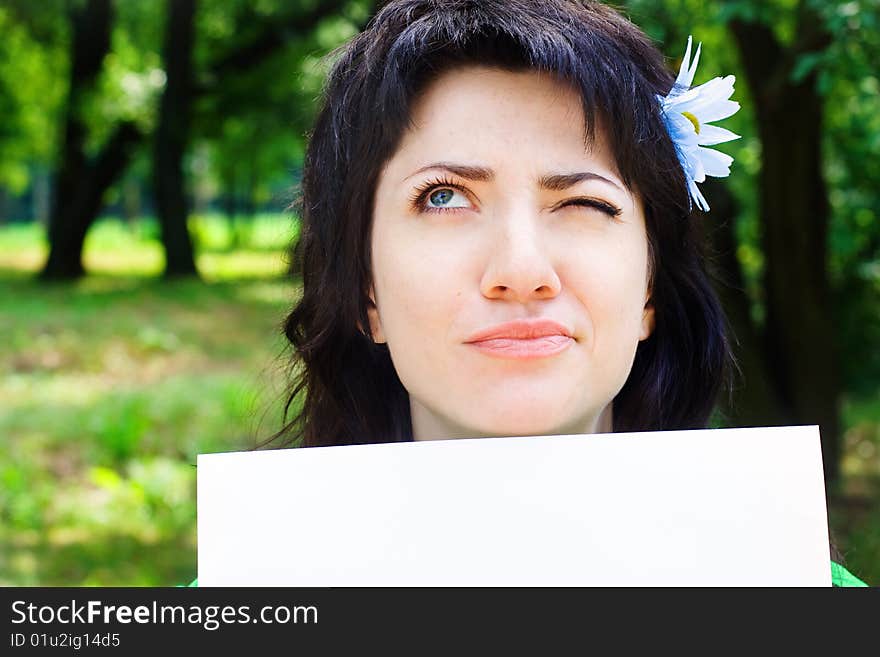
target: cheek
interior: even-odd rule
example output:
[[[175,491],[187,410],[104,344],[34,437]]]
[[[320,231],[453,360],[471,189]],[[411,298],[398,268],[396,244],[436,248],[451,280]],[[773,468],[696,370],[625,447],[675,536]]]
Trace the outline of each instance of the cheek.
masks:
[[[584,309],[588,324],[588,346],[590,351],[600,356],[616,353],[627,353],[634,350],[640,333],[646,293],[647,260],[646,251],[638,244],[622,240],[615,243],[605,243],[583,247],[577,257],[572,256],[567,278],[575,295]]]
[[[413,359],[423,362],[439,350],[427,350],[426,346],[441,343],[448,334],[452,319],[458,316],[458,306],[462,298],[463,280],[462,256],[456,249],[442,248],[413,234],[402,231],[377,232],[374,247],[373,269],[376,280],[381,320],[392,355],[399,354],[402,366]]]

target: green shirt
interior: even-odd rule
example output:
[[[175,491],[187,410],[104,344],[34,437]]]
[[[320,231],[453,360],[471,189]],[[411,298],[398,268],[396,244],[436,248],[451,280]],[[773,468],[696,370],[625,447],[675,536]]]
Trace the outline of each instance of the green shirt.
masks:
[[[831,563],[832,579],[832,586],[845,587],[866,587],[869,585],[856,577],[843,566],[832,561]]]
[[[853,575],[843,566],[832,561],[831,564],[832,586],[839,587],[867,587],[868,585]],[[187,586],[192,587],[198,586],[196,578]]]

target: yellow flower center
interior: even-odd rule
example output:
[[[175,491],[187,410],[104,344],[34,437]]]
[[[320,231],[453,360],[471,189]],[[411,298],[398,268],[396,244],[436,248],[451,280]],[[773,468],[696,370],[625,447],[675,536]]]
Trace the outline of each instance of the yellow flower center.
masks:
[[[700,132],[700,123],[696,116],[689,112],[685,111],[681,114],[690,121],[694,126],[696,133],[699,134]]]

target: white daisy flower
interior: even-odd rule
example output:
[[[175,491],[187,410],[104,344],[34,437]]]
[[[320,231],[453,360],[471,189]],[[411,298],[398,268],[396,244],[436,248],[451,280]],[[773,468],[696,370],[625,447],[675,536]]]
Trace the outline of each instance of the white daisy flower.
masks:
[[[675,144],[681,164],[685,172],[690,196],[701,210],[708,211],[709,206],[695,183],[704,181],[706,176],[725,177],[729,175],[733,158],[726,154],[705,147],[733,140],[741,137],[727,130],[708,123],[730,117],[740,109],[740,103],[730,100],[734,90],[735,76],[717,77],[697,87],[691,88],[701,50],[699,43],[693,62],[690,61],[692,39],[689,35],[687,46],[677,79],[666,97],[658,96],[667,128]]]

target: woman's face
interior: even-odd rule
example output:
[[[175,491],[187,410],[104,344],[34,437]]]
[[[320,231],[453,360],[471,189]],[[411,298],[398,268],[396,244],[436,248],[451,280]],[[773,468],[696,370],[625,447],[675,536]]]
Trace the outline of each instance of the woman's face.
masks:
[[[622,184],[601,132],[586,149],[580,96],[566,85],[538,72],[509,72],[484,66],[454,69],[432,81],[413,108],[414,128],[405,134],[399,149],[381,172],[373,209],[372,248],[371,328],[375,342],[386,342],[398,376],[409,393],[415,439],[611,432],[611,402],[628,378],[638,344],[653,330],[654,312],[649,302],[648,246],[642,205],[637,195]],[[500,337],[474,342],[481,332],[518,319],[534,325],[542,318],[556,322],[540,337],[501,328]]]

